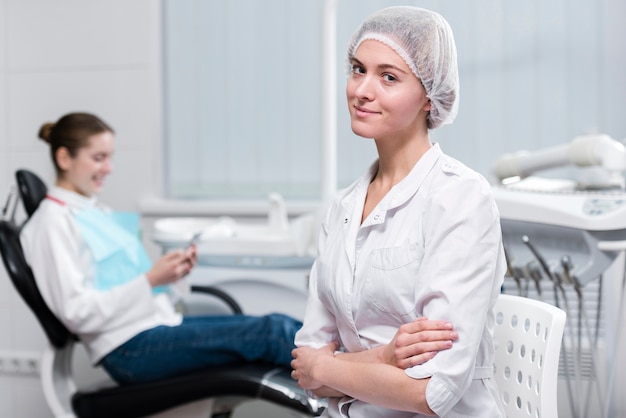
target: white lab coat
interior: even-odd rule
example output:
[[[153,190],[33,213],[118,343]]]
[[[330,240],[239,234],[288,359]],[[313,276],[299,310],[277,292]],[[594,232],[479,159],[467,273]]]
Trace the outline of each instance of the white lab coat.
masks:
[[[440,417],[502,417],[492,369],[494,353],[493,340],[494,314],[492,309],[499,294],[505,270],[505,264],[498,212],[488,184],[480,175],[443,153],[438,145],[434,145],[418,162],[407,177],[393,187],[361,225],[361,220],[367,188],[377,169],[377,162],[370,168],[369,172],[340,194],[328,211],[320,233],[317,258],[311,271],[309,296],[303,326],[296,336],[296,345],[319,347],[333,341],[339,341],[343,351],[356,352],[389,343],[399,326],[421,316],[450,321],[460,336],[451,349],[440,352],[427,363],[406,370],[407,375],[414,378],[430,377],[426,392],[427,403]],[[346,397],[330,399],[328,415],[358,418],[390,417],[419,417],[414,413],[389,410]]]
[[[85,346],[91,361],[94,365],[105,355],[140,332],[161,325],[179,325],[183,319],[175,310],[166,294],[153,295],[150,284],[144,274],[126,283],[105,291],[96,290],[94,286],[94,262],[87,244],[83,239],[71,213],[76,209],[94,207],[98,204],[95,198],[88,198],[65,189],[54,187],[47,194],[63,203],[45,198],[21,231],[21,241],[26,259],[32,270],[42,297],[51,310],[69,330],[78,335]]]

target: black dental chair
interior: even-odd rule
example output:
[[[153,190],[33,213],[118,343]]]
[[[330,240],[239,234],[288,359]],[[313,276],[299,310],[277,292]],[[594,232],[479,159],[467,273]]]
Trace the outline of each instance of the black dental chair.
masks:
[[[209,399],[214,400],[212,410],[207,412],[207,417],[228,417],[236,405],[247,400],[260,399],[279,405],[303,416],[319,416],[324,409],[324,403],[308,397],[291,378],[288,369],[261,363],[247,363],[207,369],[180,376],[143,384],[115,385],[108,381],[105,387],[90,389],[77,388],[71,371],[73,349],[78,339],[55,316],[48,308],[37,288],[32,272],[25,260],[19,238],[19,227],[13,220],[1,219],[0,224],[0,250],[5,267],[16,289],[35,315],[46,334],[49,344],[42,354],[40,373],[45,398],[55,417],[104,418],[133,418],[144,417],[192,402]],[[32,173],[21,169],[16,175],[28,217],[32,214],[46,193],[45,184]],[[208,293],[221,299],[236,314],[242,310],[231,297],[218,289],[196,287],[192,290]]]
[[[47,185],[34,173],[25,169],[18,169],[15,174],[20,197],[27,215],[29,217],[35,212],[41,201],[45,198],[47,191]]]

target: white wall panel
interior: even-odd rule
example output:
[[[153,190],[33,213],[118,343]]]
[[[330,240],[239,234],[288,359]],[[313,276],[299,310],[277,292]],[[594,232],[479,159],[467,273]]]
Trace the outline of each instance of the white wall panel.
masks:
[[[2,349],[8,349],[13,344],[12,337],[12,305],[11,301],[17,296],[13,291],[11,285],[5,272],[3,270],[0,274],[0,280],[3,280],[0,284],[0,289],[3,293],[0,297],[0,342]]]
[[[6,18],[7,15],[5,11],[6,5],[7,0],[0,0],[0,72],[4,71],[6,67],[6,49],[7,47],[5,39],[6,39],[6,27],[8,22]]]
[[[109,71],[82,71],[74,69],[69,71],[36,73],[22,72],[10,74],[7,79],[11,86],[8,97],[10,104],[8,115],[11,121],[8,134],[11,148],[16,151],[38,151],[46,148],[45,143],[39,140],[37,136],[41,124],[47,121],[54,121],[67,112],[76,111],[92,112],[100,116],[111,125],[118,135],[117,145],[121,151],[130,146],[145,145],[155,139],[155,135],[160,129],[159,121],[154,121],[154,114],[159,108],[155,106],[159,98],[159,91],[155,89],[155,81],[151,71],[130,69]]]
[[[6,139],[8,134],[7,117],[7,97],[9,92],[9,88],[6,82],[7,76],[4,71],[0,70],[0,152],[6,150],[7,145],[7,141]],[[4,32],[0,27],[0,33]],[[0,53],[2,52],[0,49]]]
[[[7,55],[12,69],[34,71],[101,67],[113,68],[147,64],[153,61],[152,50],[145,47],[152,42],[150,29],[154,22],[154,15],[151,11],[151,5],[157,2],[146,0],[129,2],[121,0],[94,0],[90,1],[64,0],[51,2],[43,0],[30,0],[26,1],[8,1],[6,13],[9,17],[6,27],[8,42]]]
[[[16,293],[13,298],[11,319],[13,340],[13,344],[16,350],[21,350],[25,347],[32,347],[43,348],[47,343],[47,339],[36,318],[33,313]]]
[[[13,381],[10,377],[0,376],[0,416],[7,417],[12,417],[13,412],[15,409],[14,405],[15,401],[13,397]],[[42,418],[47,417],[44,414]]]
[[[7,417],[18,418],[31,418],[35,417],[42,418],[53,417],[45,404],[37,401],[43,398],[43,391],[38,380],[24,377],[16,377],[12,379],[12,386],[14,401],[14,408]]]
[[[600,18],[602,31],[600,40],[601,48],[600,65],[603,69],[604,75],[601,79],[602,98],[601,127],[605,130],[612,133],[617,139],[626,140],[626,129],[624,129],[626,108],[623,104],[626,93],[626,48],[624,22],[626,14],[626,2],[617,0],[604,0],[598,3],[602,13]]]

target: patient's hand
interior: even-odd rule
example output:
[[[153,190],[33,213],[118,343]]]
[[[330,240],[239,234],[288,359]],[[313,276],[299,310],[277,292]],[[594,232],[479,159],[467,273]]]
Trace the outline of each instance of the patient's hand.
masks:
[[[195,265],[197,256],[194,244],[191,247],[185,250],[178,250],[170,252],[166,254],[156,261],[152,269],[147,272],[146,276],[152,287],[156,287],[174,282],[187,275]]]
[[[391,342],[383,347],[383,361],[388,364],[396,366],[402,369],[409,368],[424,363],[432,358],[440,351],[451,348],[454,340],[458,339],[458,335],[453,329],[452,324],[446,321],[434,320],[430,320],[422,317],[416,319],[412,322],[403,325],[399,328]]]

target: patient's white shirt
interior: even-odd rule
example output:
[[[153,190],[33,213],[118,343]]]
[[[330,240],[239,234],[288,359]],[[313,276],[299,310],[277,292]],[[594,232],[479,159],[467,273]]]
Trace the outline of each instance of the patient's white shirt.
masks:
[[[144,273],[126,283],[105,291],[96,290],[94,286],[94,262],[87,244],[83,239],[72,215],[73,210],[97,207],[96,198],[89,198],[65,189],[54,187],[47,193],[51,198],[45,198],[22,229],[21,240],[26,260],[32,269],[39,289],[44,300],[51,310],[69,330],[77,335],[84,344],[91,361],[95,364],[108,353],[142,331],[161,325],[179,325],[182,320],[181,314],[176,313],[167,293],[154,294]]]

